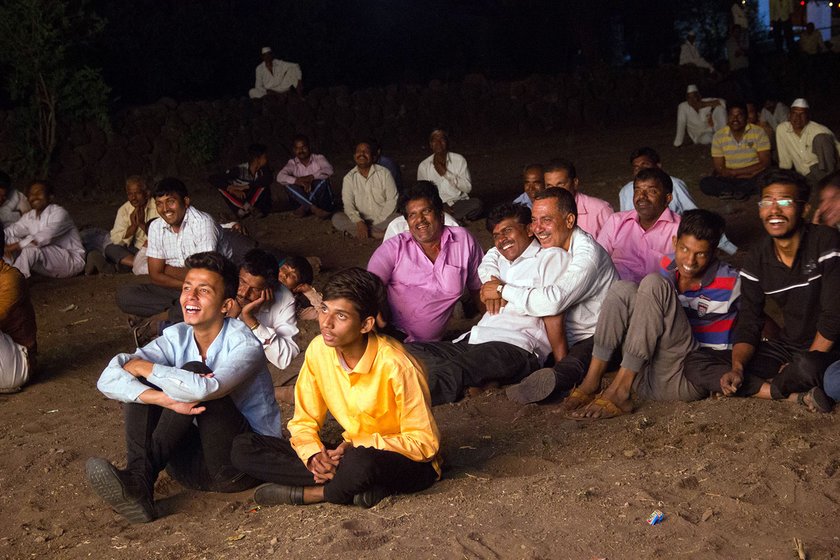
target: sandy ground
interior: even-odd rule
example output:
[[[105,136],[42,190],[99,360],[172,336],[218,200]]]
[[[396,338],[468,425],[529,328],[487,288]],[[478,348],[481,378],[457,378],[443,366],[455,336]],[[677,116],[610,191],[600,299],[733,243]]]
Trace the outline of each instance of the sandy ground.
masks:
[[[794,405],[750,400],[709,400],[693,403],[640,403],[634,414],[610,421],[578,423],[565,419],[556,406],[516,405],[498,391],[434,410],[443,435],[445,478],[423,494],[390,498],[371,510],[329,505],[255,509],[250,492],[228,495],[187,491],[163,474],[156,487],[161,518],[147,525],[129,526],[90,491],[84,477],[84,461],[93,454],[124,463],[120,405],[103,397],[94,387],[100,372],[113,354],[132,349],[130,333],[113,300],[119,284],[143,280],[128,276],[105,276],[35,281],[32,290],[39,322],[40,377],[20,394],[0,397],[0,558],[265,558],[397,558],[602,558],[771,559],[798,558],[792,541],[799,537],[810,559],[840,558],[840,443],[838,415],[813,415]],[[671,122],[503,142],[463,141],[452,148],[469,158],[476,194],[491,203],[518,195],[518,172],[523,164],[563,154],[577,162],[585,190],[617,203],[617,188],[629,179],[628,152],[643,141],[661,150],[667,171],[686,180],[701,202],[726,213],[731,239],[744,248],[761,234],[753,202],[722,204],[699,195],[696,182],[711,166],[706,147],[671,148]],[[323,222],[295,219],[286,211],[246,224],[258,239],[297,254],[321,256],[325,267],[315,284],[340,267],[365,264],[376,243],[344,239]],[[109,226],[120,196],[105,195],[98,202],[63,200],[81,225]],[[192,183],[194,204],[217,213],[221,201],[201,183]],[[425,151],[418,146],[394,153],[409,179]],[[351,165],[349,154],[331,155],[339,178]],[[644,521],[655,508],[665,513],[663,523],[650,527]],[[481,223],[470,226],[486,248],[491,242]],[[302,328],[303,345],[317,333],[313,322]]]

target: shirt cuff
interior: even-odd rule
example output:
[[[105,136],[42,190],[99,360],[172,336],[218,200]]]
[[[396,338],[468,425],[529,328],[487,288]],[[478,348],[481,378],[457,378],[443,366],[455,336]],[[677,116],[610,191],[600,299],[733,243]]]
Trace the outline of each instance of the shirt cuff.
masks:
[[[261,323],[256,328],[252,330],[252,331],[261,344],[265,347],[271,344],[276,335],[276,332]]]
[[[22,248],[29,246],[35,238],[33,235],[30,235],[25,237],[18,242],[19,247]]]
[[[312,441],[307,443],[301,444],[295,447],[295,451],[306,467],[307,466],[309,459],[321,451],[321,442]]]

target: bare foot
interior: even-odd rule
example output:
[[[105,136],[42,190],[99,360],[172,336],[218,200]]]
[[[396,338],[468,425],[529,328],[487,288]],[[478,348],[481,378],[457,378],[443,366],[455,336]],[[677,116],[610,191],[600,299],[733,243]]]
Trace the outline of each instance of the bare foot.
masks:
[[[465,397],[469,398],[473,398],[479,396],[489,390],[496,389],[500,387],[499,383],[495,382],[491,382],[481,387],[468,387],[465,391]]]

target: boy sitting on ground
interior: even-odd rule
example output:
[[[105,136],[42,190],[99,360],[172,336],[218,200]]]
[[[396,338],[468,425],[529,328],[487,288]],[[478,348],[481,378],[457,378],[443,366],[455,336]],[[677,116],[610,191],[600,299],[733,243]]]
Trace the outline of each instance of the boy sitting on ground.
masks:
[[[429,390],[422,370],[397,341],[375,332],[376,317],[384,300],[384,287],[378,277],[362,269],[352,268],[334,275],[325,287],[319,314],[321,334],[310,343],[295,389],[295,415],[288,425],[290,440],[255,434],[243,434],[235,439],[232,460],[236,468],[268,483],[256,489],[254,500],[261,505],[299,505],[326,502],[371,507],[387,495],[422,491],[440,477],[439,432],[431,411]],[[335,447],[326,445],[319,436],[328,412],[344,429],[341,443]]]

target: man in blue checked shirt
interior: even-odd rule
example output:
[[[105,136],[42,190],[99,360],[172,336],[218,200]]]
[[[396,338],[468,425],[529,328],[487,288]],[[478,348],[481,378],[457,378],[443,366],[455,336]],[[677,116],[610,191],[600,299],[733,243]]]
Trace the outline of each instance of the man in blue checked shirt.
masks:
[[[166,328],[161,336],[133,354],[117,354],[101,374],[97,387],[107,397],[124,403],[127,462],[125,470],[119,470],[103,458],[89,458],[86,467],[87,477],[95,492],[131,523],[150,522],[156,517],[153,495],[154,482],[163,469],[188,488],[220,492],[238,492],[256,485],[257,481],[235,469],[229,459],[234,436],[252,431],[266,436],[281,437],[281,419],[262,345],[244,322],[225,317],[235,303],[240,272],[232,262],[214,251],[191,255],[185,262],[187,270],[180,297],[185,322]]]

